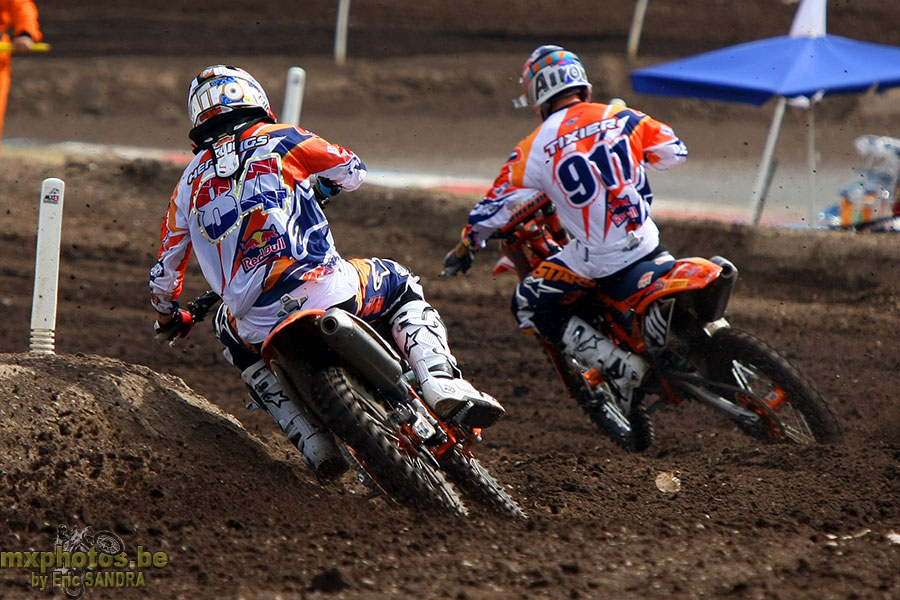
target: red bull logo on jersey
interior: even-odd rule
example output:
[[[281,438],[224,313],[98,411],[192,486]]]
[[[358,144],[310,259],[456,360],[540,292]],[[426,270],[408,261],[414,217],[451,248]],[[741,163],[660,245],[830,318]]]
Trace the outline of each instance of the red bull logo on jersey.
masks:
[[[251,271],[271,257],[280,254],[287,246],[285,236],[277,231],[276,227],[273,225],[266,229],[254,231],[240,243],[240,247],[242,256],[240,260],[245,271]]]

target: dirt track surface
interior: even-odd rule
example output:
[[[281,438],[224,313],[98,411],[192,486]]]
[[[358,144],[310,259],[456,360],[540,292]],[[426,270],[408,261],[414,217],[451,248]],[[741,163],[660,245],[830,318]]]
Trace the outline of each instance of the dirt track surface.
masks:
[[[489,275],[496,249],[486,249],[465,278],[439,279],[440,261],[476,198],[364,187],[335,201],[328,211],[341,254],[394,257],[414,268],[449,328],[453,347],[468,378],[506,403],[510,414],[487,432],[478,456],[532,517],[528,523],[513,522],[476,508],[466,522],[364,499],[352,478],[327,488],[317,486],[268,416],[245,411],[246,390],[204,323],[183,343],[169,349],[153,343],[146,280],[156,252],[159,219],[180,170],[161,163],[4,151],[0,173],[3,258],[0,263],[0,438],[1,550],[50,549],[57,524],[116,531],[132,554],[138,545],[170,555],[168,566],[147,571],[147,590],[90,590],[85,597],[423,598],[900,598],[900,417],[895,386],[900,309],[900,238],[758,229],[707,222],[662,222],[664,241],[677,255],[725,255],[741,272],[729,316],[733,324],[770,342],[800,367],[830,400],[846,434],[833,446],[797,448],[760,444],[700,406],[684,405],[656,413],[657,444],[642,455],[627,455],[599,436],[565,393],[535,341],[517,332],[508,308],[513,279]],[[422,153],[415,141],[439,139],[446,131],[478,125],[496,165],[531,121],[504,115],[510,82],[525,53],[548,38],[587,45],[591,63],[619,69],[631,8],[613,11],[597,30],[585,19],[565,19],[528,2],[529,18],[503,13],[497,4],[383,3],[354,1],[355,48],[368,54],[330,79],[319,78],[308,109],[335,142],[396,153]],[[326,73],[334,3],[315,3],[279,24],[256,24],[250,11],[238,15],[260,43],[235,42],[236,17],[208,12],[205,3],[172,3],[165,15],[122,13],[117,2],[96,2],[82,10],[46,0],[40,7],[56,55],[16,63],[16,78],[54,66],[61,95],[40,78],[20,79],[6,131],[40,131],[39,140],[80,139],[184,148],[183,94],[187,78],[217,55],[243,56],[275,81],[291,62],[268,37],[297,44]],[[745,32],[721,25],[726,11],[740,17],[749,39],[788,29],[794,8],[779,1],[702,3],[706,17],[689,28],[661,28],[700,3],[653,0],[646,30],[648,52],[675,56],[739,41]],[[66,180],[56,358],[28,354],[38,190],[43,177]],[[829,30],[862,39],[898,44],[896,14],[879,2],[832,3]],[[0,572],[0,597],[33,598],[28,568]],[[756,137],[760,121],[735,108],[716,117],[718,125]],[[662,105],[668,121],[693,118],[705,108],[688,103]],[[665,494],[654,483],[660,472],[679,476],[682,491]],[[198,268],[190,267],[185,294],[189,298],[205,290]],[[458,67],[459,57],[492,67],[474,79]],[[860,117],[840,112],[823,116],[837,130]],[[441,159],[452,165],[463,141],[441,146]],[[687,34],[703,27],[712,34],[708,43]],[[411,46],[429,56],[398,59]],[[404,136],[377,122],[407,125]],[[576,13],[598,3],[570,3]],[[415,93],[429,100],[419,112]]]
[[[56,523],[114,529],[129,545],[170,552],[171,564],[147,576],[153,597],[232,595],[237,589],[247,598],[302,597],[332,590],[351,599],[420,593],[427,597],[696,597],[700,596],[890,598],[900,593],[898,550],[888,535],[900,532],[900,440],[895,385],[900,240],[893,237],[801,233],[713,224],[663,223],[668,242],[679,254],[724,255],[736,261],[742,272],[730,314],[733,323],[775,344],[813,379],[832,403],[847,433],[840,445],[802,449],[759,444],[701,407],[684,405],[657,414],[657,443],[646,455],[626,455],[597,434],[557,383],[548,362],[533,340],[517,332],[507,306],[513,280],[489,276],[492,249],[485,250],[468,276],[449,280],[436,278],[440,258],[465,214],[460,199],[371,189],[344,196],[328,211],[343,254],[395,256],[421,273],[429,298],[445,316],[454,349],[470,379],[506,402],[510,415],[486,433],[479,455],[533,518],[524,525],[477,510],[467,524],[363,499],[352,479],[327,489],[318,488],[266,416],[244,410],[245,390],[234,369],[225,364],[206,322],[187,341],[171,349],[151,342],[145,278],[154,256],[157,207],[177,172],[166,166],[72,161],[64,167],[67,185],[56,359],[27,355],[34,239],[31,226],[2,233],[3,246],[17,251],[0,273],[4,319],[0,322],[2,413],[4,548],[48,547]],[[19,223],[37,223],[32,194],[14,194],[0,209]],[[24,597],[27,577],[21,569],[3,573],[9,597]],[[654,482],[660,472],[676,473],[684,485],[675,495],[660,492]],[[19,181],[39,181],[49,167],[22,162]],[[203,291],[198,271],[191,269],[187,297]]]

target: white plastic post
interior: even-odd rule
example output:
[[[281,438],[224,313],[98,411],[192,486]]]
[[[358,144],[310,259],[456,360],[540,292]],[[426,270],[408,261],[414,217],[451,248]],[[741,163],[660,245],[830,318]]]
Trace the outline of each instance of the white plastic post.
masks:
[[[281,116],[281,122],[292,125],[299,125],[306,80],[306,73],[304,69],[300,67],[291,67],[288,71],[287,75],[284,104]]]
[[[334,55],[337,66],[343,66],[346,60],[347,38],[347,32],[349,19],[350,5],[350,0],[339,0],[335,34]]]
[[[635,6],[627,43],[627,57],[631,60],[636,59],[642,28],[644,23],[647,7],[649,0],[637,0]]]
[[[55,354],[55,334],[60,246],[64,190],[64,181],[56,178],[48,178],[43,181],[41,190],[35,266],[35,279],[31,323],[30,349],[32,353]]]

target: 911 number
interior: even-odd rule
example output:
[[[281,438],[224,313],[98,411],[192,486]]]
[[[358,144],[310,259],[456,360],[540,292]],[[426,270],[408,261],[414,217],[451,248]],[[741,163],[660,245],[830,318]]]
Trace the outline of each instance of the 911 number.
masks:
[[[576,207],[580,208],[594,201],[602,190],[607,190],[615,195],[625,186],[633,183],[633,166],[627,137],[623,136],[613,143],[602,139],[593,149],[589,155],[579,153],[561,161],[557,168],[557,179],[565,191],[571,204]]]

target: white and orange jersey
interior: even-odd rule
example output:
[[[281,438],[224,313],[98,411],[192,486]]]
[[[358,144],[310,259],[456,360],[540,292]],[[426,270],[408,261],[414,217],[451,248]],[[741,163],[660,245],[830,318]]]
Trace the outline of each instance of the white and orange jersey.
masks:
[[[687,155],[687,148],[668,126],[634,109],[615,105],[581,102],[551,114],[535,131],[519,143],[486,196],[471,212],[469,222],[470,240],[477,243],[506,222],[510,205],[538,191],[545,191],[556,206],[561,220],[574,239],[573,256],[580,256],[578,263],[570,265],[579,275],[594,279],[614,273],[654,249],[659,244],[659,232],[648,211],[653,199],[646,169],[663,170],[683,162]]]
[[[314,195],[309,178],[314,174],[333,180],[348,192],[357,189],[366,176],[365,166],[354,153],[299,127],[277,124],[255,124],[243,131],[236,142],[242,168],[231,178],[217,177],[211,151],[203,150],[194,157],[175,189],[161,227],[161,243],[157,261],[150,273],[151,303],[157,311],[166,314],[172,312],[181,293],[184,274],[192,249],[210,288],[220,295],[237,318],[252,308],[279,303],[281,297],[305,281],[313,280],[328,272],[340,259],[326,218]]]

